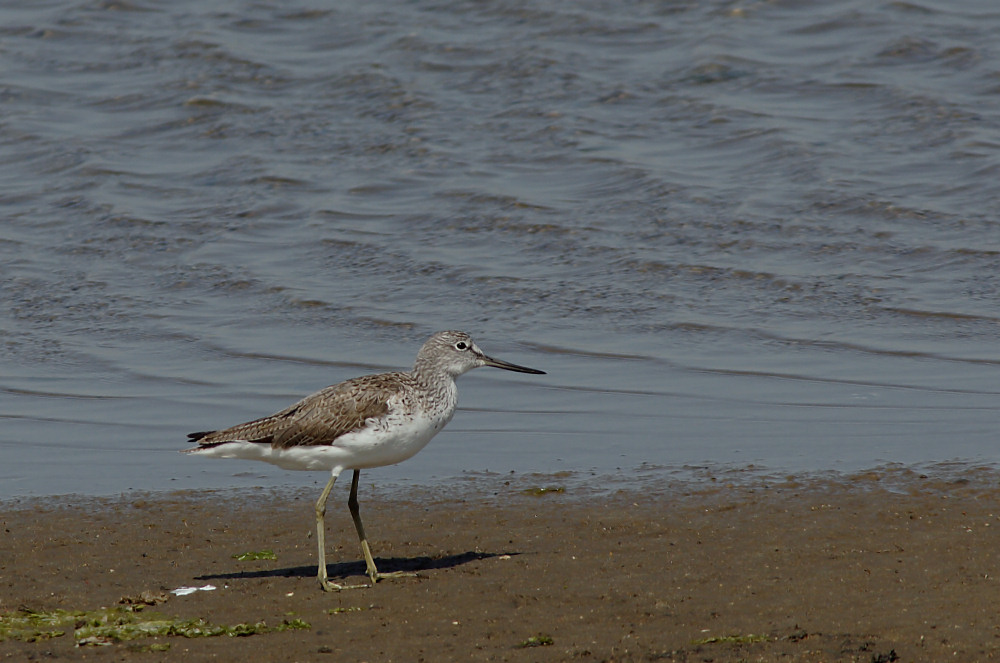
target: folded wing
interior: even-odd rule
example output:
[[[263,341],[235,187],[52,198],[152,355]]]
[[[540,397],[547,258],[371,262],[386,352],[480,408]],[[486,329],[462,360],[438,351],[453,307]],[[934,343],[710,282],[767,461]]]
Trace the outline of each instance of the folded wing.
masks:
[[[331,445],[342,435],[366,427],[368,419],[377,419],[389,413],[389,400],[403,389],[399,374],[384,374],[356,378],[326,388],[308,396],[278,413],[222,430],[200,432],[188,434],[189,441],[198,443],[200,449],[217,446],[228,442],[239,441],[267,444],[278,450],[298,446]]]

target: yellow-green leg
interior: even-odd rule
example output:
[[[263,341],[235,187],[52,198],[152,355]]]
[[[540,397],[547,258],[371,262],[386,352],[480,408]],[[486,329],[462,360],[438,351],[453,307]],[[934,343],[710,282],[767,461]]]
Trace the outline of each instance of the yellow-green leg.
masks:
[[[367,569],[367,573],[374,585],[379,579],[399,577],[415,577],[417,573],[399,571],[387,573],[382,573],[378,571],[370,551],[360,514],[357,492],[360,474],[360,470],[354,470],[351,489],[348,504],[359,538]]]
[[[351,586],[332,583],[328,579],[325,556],[325,524],[324,520],[327,500],[339,473],[332,475],[315,505],[317,528],[318,554],[318,572],[317,576],[322,589],[326,591],[337,591],[345,589],[359,588],[365,586],[357,585]],[[357,473],[355,473],[355,482],[357,477]]]

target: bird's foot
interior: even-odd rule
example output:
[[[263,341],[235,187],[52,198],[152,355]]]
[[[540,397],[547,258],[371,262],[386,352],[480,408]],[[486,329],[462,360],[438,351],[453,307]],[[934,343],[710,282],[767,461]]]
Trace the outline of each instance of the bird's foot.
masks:
[[[385,579],[392,579],[408,577],[419,577],[418,573],[414,572],[401,571],[387,572],[383,573],[376,570],[373,572],[370,570],[368,574],[372,581],[372,585],[376,584],[379,581]]]
[[[330,582],[329,580],[320,578],[320,585],[323,590],[329,592],[353,589],[359,589],[368,588],[370,585],[346,585]]]

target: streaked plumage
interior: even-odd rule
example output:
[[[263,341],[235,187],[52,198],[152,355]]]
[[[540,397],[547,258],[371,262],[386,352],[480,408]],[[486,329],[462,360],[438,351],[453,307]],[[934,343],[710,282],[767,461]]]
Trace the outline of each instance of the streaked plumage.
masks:
[[[287,469],[331,471],[331,477],[316,504],[319,551],[319,581],[325,590],[345,588],[327,581],[323,520],[327,498],[339,474],[346,469],[354,469],[349,505],[358,533],[372,583],[387,575],[378,573],[370,553],[357,507],[357,489],[360,470],[398,463],[416,454],[451,420],[457,404],[456,377],[478,366],[491,366],[519,372],[541,374],[545,372],[493,359],[483,354],[466,332],[445,331],[434,334],[420,349],[413,370],[359,377],[325,388],[270,416],[221,430],[188,434],[199,446],[185,451],[197,455],[265,461]]]

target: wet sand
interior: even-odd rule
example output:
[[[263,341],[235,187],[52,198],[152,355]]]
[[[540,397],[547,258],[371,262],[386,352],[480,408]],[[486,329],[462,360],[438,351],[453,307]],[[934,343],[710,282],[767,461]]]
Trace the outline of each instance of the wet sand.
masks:
[[[143,596],[155,603],[143,612],[221,624],[298,624],[301,628],[237,637],[157,637],[78,647],[73,633],[33,641],[0,641],[0,657],[9,660],[529,661],[973,661],[1000,658],[1000,491],[994,470],[970,470],[971,480],[928,477],[904,470],[872,472],[850,477],[746,481],[734,485],[711,479],[644,492],[584,493],[576,489],[534,495],[533,486],[553,486],[558,480],[521,480],[388,497],[366,485],[361,509],[380,571],[418,571],[419,577],[384,580],[375,587],[327,594],[318,589],[311,490],[282,494],[238,492],[156,494],[105,500],[30,500],[0,504],[0,611],[7,620],[26,611],[89,611]],[[327,516],[328,567],[333,580],[357,584],[367,581],[342,491],[336,491]],[[235,553],[273,550],[276,560],[238,561]],[[164,590],[210,584],[218,589],[175,597]]]

